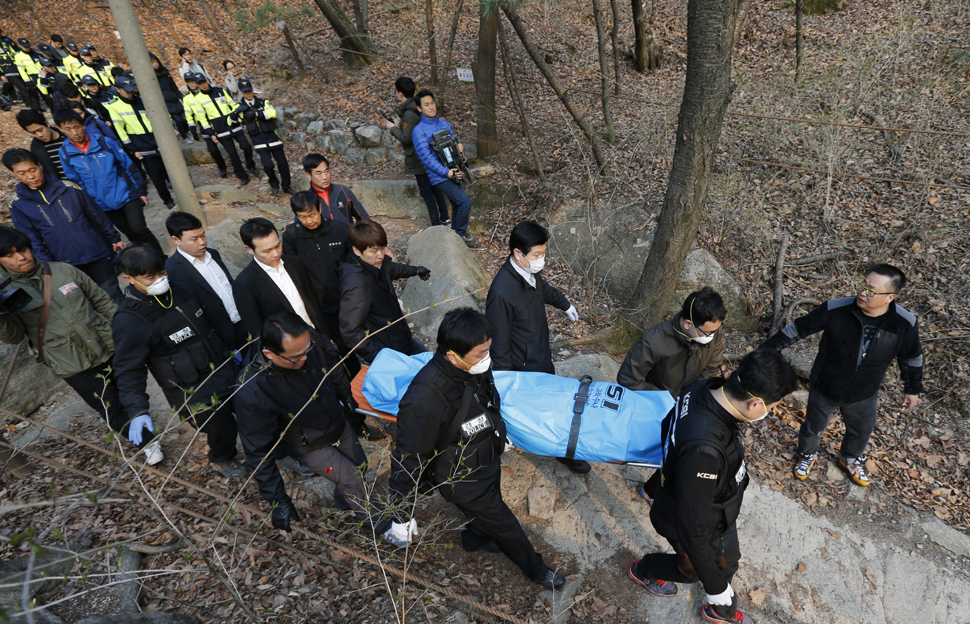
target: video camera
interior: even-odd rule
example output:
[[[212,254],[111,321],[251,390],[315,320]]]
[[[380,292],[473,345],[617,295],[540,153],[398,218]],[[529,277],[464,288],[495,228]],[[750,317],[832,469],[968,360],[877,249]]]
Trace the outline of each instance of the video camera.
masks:
[[[475,183],[476,179],[467,166],[466,160],[457,147],[457,143],[452,137],[448,130],[441,130],[433,133],[431,145],[442,165],[450,169],[458,169],[462,173],[461,180],[455,180],[459,187],[462,188],[467,184]]]
[[[31,300],[30,295],[26,292],[19,288],[14,288],[9,290],[0,290],[0,314],[9,315],[18,314]],[[8,276],[0,282],[0,289],[4,289],[11,283],[12,277]]]

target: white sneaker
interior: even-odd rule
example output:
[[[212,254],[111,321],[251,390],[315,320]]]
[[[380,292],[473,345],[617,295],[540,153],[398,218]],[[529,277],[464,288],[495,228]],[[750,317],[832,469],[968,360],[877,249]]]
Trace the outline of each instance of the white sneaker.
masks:
[[[145,456],[145,460],[148,465],[151,466],[155,465],[161,462],[165,457],[160,447],[160,441],[155,440],[144,447]]]
[[[194,143],[194,141],[189,137],[185,137],[183,140],[184,144],[186,145],[190,145]]]

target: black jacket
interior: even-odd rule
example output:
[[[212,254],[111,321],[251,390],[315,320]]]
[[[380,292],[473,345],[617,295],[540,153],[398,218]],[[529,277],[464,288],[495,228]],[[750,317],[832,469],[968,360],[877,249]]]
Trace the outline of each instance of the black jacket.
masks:
[[[281,312],[295,312],[283,293],[254,259],[237,277],[233,283],[233,294],[245,331],[253,338],[258,338],[265,320],[274,314]],[[282,258],[285,270],[293,281],[302,299],[308,315],[314,327],[323,334],[329,334],[319,302],[321,297],[314,287],[306,269],[298,257],[284,255]]]
[[[147,372],[151,371],[172,407],[179,408],[186,399],[184,389],[195,388],[195,395],[206,402],[214,395],[226,400],[231,396],[237,373],[235,365],[230,361],[209,376],[211,365],[218,367],[231,357],[218,334],[213,329],[214,321],[189,292],[173,286],[169,294],[157,298],[140,292],[130,285],[111,325],[115,347],[113,370],[121,401],[130,419],[149,413],[149,398],[146,390]],[[172,304],[170,308],[164,308],[158,301]]]
[[[182,102],[183,95],[168,70],[161,71],[156,69],[156,77],[169,113],[171,115],[181,116],[185,114]]]
[[[764,347],[783,349],[810,335],[824,331],[812,369],[810,380],[814,388],[837,401],[855,402],[871,397],[878,392],[890,364],[895,358],[899,367],[905,394],[917,395],[925,391],[922,384],[923,360],[917,318],[893,301],[880,323],[867,351],[863,351],[863,314],[857,305],[855,296],[827,301],[781,330],[764,343]]]
[[[711,392],[719,392],[726,380],[720,378],[697,381],[686,389],[662,423],[663,457],[661,480],[650,516],[655,528],[663,536],[681,543],[706,592],[712,596],[725,591],[729,582],[724,570],[716,565],[715,558],[718,553],[713,543],[735,525],[749,480],[744,460],[744,452],[737,420],[717,402]]]
[[[38,160],[47,176],[63,180],[64,179],[57,165],[45,148],[46,143],[37,138],[32,138],[29,150]],[[58,140],[67,141],[67,137],[57,129],[52,127],[51,131],[54,135],[53,140]]]
[[[340,291],[340,330],[345,343],[352,348],[367,336],[368,332],[373,333],[404,316],[392,284],[395,279],[411,277],[417,274],[418,268],[393,262],[386,257],[379,270],[352,254],[341,266]],[[390,348],[407,354],[413,337],[406,321],[400,321],[368,338],[356,351],[367,362],[373,361],[382,348]]]
[[[309,451],[337,442],[346,425],[344,408],[341,402],[352,399],[350,384],[343,366],[335,366],[341,356],[327,338],[312,330],[311,337],[315,344],[302,368],[293,370],[279,368],[267,362],[260,352],[241,377],[241,386],[234,399],[239,436],[242,442],[248,467],[252,471],[261,495],[268,501],[290,501],[275,461],[287,455],[299,457]],[[270,454],[271,449],[291,421],[289,428],[280,445]],[[324,371],[332,371],[323,385],[317,388],[324,376]]]
[[[461,456],[461,466],[470,472],[497,459],[504,451],[506,439],[506,426],[500,412],[500,398],[495,386],[491,371],[476,376],[453,366],[441,352],[436,352],[430,361],[417,374],[400,402],[389,486],[392,500],[399,501],[412,492],[419,480],[436,486],[464,474],[455,474],[456,457]],[[472,421],[484,414],[488,426],[474,434],[470,439],[463,437],[460,427],[454,437],[446,439],[449,427],[461,407],[466,387],[471,386],[474,395],[471,406],[462,420],[466,422]]]
[[[370,219],[368,213],[351,189],[345,185],[331,184],[327,190],[321,190],[311,184],[311,189],[321,198],[323,215],[327,218],[349,225],[360,220]]]
[[[401,103],[396,107],[395,111],[401,118],[400,125],[393,127],[389,131],[402,145],[405,158],[405,165],[404,174],[426,174],[425,170],[415,151],[411,137],[414,129],[421,120],[421,116],[413,97]]]
[[[329,219],[323,216],[321,225],[314,230],[310,230],[301,224],[298,218],[286,227],[282,235],[283,254],[298,256],[304,264],[318,292],[322,293],[321,302],[324,313],[336,313],[340,305],[340,264],[345,261],[348,253],[347,236],[347,224]]]
[[[234,326],[222,300],[196,268],[180,253],[176,251],[166,261],[165,267],[171,282],[175,288],[187,292],[191,292],[206,311],[207,317],[213,320],[213,327],[222,339],[225,345],[231,348],[237,348]],[[211,248],[207,248],[214,262],[223,270],[231,286],[233,280],[218,251]]]
[[[509,258],[496,275],[490,287],[486,301],[486,316],[495,328],[490,351],[494,370],[506,370],[554,373],[545,305],[551,305],[564,311],[570,308],[568,300],[561,292],[543,280],[540,273],[535,274],[536,288],[531,287],[511,265],[513,259]]]

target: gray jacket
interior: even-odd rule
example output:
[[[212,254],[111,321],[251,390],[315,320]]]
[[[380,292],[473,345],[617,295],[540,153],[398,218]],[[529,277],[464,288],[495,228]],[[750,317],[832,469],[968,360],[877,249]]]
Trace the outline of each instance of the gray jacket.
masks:
[[[426,172],[415,151],[412,141],[412,132],[422,118],[412,97],[396,106],[395,112],[401,119],[400,125],[393,127],[388,131],[402,144],[405,157],[405,174],[420,175],[427,173]]]

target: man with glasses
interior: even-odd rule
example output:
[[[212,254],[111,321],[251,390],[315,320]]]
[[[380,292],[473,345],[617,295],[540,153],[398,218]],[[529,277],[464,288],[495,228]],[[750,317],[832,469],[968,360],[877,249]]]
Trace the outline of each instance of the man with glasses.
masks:
[[[864,453],[876,421],[879,389],[892,361],[897,360],[903,384],[903,409],[916,407],[922,391],[923,361],[917,318],[894,301],[907,282],[902,270],[887,264],[875,264],[860,282],[857,296],[830,300],[787,326],[764,343],[763,348],[783,349],[812,334],[823,331],[818,353],[811,371],[811,386],[805,418],[798,435],[798,455],[793,471],[797,479],[805,481],[817,459],[820,439],[836,409],[841,412],[846,431],[841,447],[839,464],[856,484],[865,487],[871,483],[866,471]]]
[[[671,319],[660,323],[645,331],[629,351],[617,375],[617,383],[631,390],[667,390],[675,400],[689,386],[697,381],[719,375],[723,356],[723,334],[721,328],[727,313],[722,297],[709,286],[692,293],[683,301],[682,310]],[[659,470],[650,479],[638,487],[638,494],[652,505],[659,479]]]

